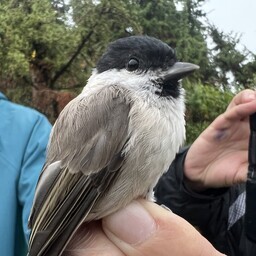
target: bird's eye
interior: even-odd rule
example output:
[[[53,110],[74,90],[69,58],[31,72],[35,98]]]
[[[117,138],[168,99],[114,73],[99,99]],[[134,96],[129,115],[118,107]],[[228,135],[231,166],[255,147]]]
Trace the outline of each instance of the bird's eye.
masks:
[[[138,69],[139,65],[139,61],[137,59],[133,58],[131,58],[128,63],[127,66],[127,70],[130,71],[136,71],[134,70]]]

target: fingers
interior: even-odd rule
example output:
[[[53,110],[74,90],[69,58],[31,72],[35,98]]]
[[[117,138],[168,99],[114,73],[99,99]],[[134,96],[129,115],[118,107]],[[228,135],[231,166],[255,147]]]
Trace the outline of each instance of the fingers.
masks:
[[[237,116],[246,117],[256,111],[256,92],[255,92],[251,90],[244,90],[235,96],[229,105],[226,112],[224,113],[229,113],[229,116],[232,118],[233,115],[235,119]]]
[[[170,255],[181,256],[201,256],[205,255],[210,256],[224,256],[214,249],[212,245],[195,230],[188,222],[169,211],[151,202],[140,200],[132,203],[127,207],[112,215],[103,219],[103,229],[110,240],[127,256],[153,256],[157,255],[164,256]]]
[[[226,111],[217,118],[215,120],[212,124],[215,129],[226,129],[233,125],[234,120],[236,122],[247,120],[249,116],[255,112],[256,112],[256,92],[251,90],[245,90],[236,95],[230,103]]]
[[[98,255],[103,256],[125,256],[120,249],[113,244],[108,238],[105,234],[102,229],[101,221],[95,221],[90,223],[85,223],[79,228],[63,253],[62,256],[94,256]]]
[[[100,221],[82,225],[69,244],[63,255],[64,256],[91,256],[95,255],[110,256],[153,256],[157,255],[162,256],[166,256],[171,254],[177,256],[222,256],[224,255],[215,250],[211,244],[196,231],[188,222],[169,211],[151,202],[143,200],[133,202],[124,209],[107,217],[102,220],[102,227]]]
[[[252,90],[247,89],[245,90],[244,90],[239,93],[235,96],[234,97],[230,103],[227,109],[227,110],[233,107],[241,104],[250,102],[256,99],[256,92]]]

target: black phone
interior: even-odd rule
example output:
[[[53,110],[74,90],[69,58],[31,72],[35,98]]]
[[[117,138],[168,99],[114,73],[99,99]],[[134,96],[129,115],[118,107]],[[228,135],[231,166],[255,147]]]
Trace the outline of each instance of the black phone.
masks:
[[[256,113],[255,113],[250,116],[250,136],[249,140],[248,159],[248,173],[246,185],[246,198],[245,219],[245,232],[248,239],[254,242],[256,242]]]

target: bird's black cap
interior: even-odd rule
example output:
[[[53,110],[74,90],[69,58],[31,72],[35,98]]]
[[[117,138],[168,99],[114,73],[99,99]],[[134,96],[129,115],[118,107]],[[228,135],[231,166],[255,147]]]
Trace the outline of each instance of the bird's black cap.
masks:
[[[100,59],[97,64],[96,68],[99,73],[112,69],[123,69],[127,67],[129,60],[134,59],[138,61],[138,71],[145,71],[149,69],[166,69],[171,66],[177,61],[174,50],[169,46],[165,43],[153,37],[145,36],[131,36],[116,40],[109,45],[106,51]]]

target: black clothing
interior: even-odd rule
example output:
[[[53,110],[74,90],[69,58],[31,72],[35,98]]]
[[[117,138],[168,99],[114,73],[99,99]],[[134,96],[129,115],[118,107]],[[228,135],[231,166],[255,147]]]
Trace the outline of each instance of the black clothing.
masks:
[[[214,189],[209,189],[203,192],[198,193],[191,190],[187,187],[184,181],[183,171],[184,169],[184,161],[188,148],[186,148],[179,153],[167,172],[160,179],[155,189],[155,196],[158,204],[164,204],[174,212],[185,219],[193,225],[198,228],[202,235],[206,237],[213,245],[217,250],[230,256],[256,256],[256,244],[246,239],[244,231],[245,196],[245,183],[228,188]]]

